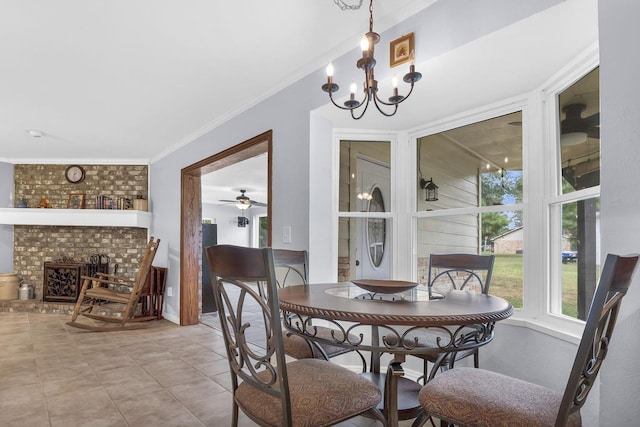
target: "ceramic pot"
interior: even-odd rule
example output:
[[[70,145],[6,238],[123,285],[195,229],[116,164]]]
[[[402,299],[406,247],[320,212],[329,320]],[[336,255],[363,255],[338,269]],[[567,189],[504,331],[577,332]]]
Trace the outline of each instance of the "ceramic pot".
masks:
[[[18,299],[18,293],[19,279],[17,275],[13,273],[2,273],[0,276],[0,300],[13,300]]]

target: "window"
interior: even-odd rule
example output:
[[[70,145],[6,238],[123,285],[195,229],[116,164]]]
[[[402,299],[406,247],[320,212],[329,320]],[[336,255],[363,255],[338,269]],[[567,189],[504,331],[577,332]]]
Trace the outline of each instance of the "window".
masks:
[[[375,279],[390,279],[392,275],[392,266],[393,262],[391,246],[392,227],[391,214],[391,143],[387,141],[340,141],[339,200],[338,243],[338,281],[346,281],[360,278]]]
[[[268,243],[269,217],[265,214],[260,214],[254,217],[254,225],[256,225],[254,233],[256,233],[255,241],[257,241],[257,248],[264,248],[269,246]]]
[[[571,193],[582,189],[599,186],[600,182],[600,172],[599,83],[599,67],[592,71],[558,95],[558,101],[560,113],[558,118],[560,133],[560,165],[562,178],[558,183],[561,194]]]
[[[557,139],[558,158],[556,190],[549,207],[551,226],[551,269],[552,273],[550,307],[551,313],[585,320],[599,276],[600,250],[599,228],[600,212],[600,149],[599,114],[599,69],[595,68],[557,95],[559,137]]]
[[[494,253],[496,257],[490,289],[490,293],[506,298],[516,307],[523,307],[523,262],[524,230],[522,206],[523,198],[522,153],[522,112],[518,111],[423,137],[417,139],[417,177],[416,181],[417,255],[416,264],[418,281],[426,284],[429,255],[433,253]],[[438,201],[427,201],[423,183],[431,179],[438,187]]]

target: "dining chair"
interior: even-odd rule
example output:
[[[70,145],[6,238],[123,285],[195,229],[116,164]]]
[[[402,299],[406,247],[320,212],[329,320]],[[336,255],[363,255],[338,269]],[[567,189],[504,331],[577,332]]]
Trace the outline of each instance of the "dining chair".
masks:
[[[277,283],[279,288],[296,285],[308,285],[308,253],[304,250],[273,249],[273,256]],[[326,360],[355,350],[343,347],[316,343],[284,330],[283,337],[285,352],[288,356],[298,359],[315,358]],[[308,319],[298,318],[291,321],[306,322],[306,327],[313,327],[315,335],[322,337],[329,341],[334,340],[344,340],[344,332],[331,328],[312,325]],[[366,371],[366,360],[361,353],[357,352],[360,357],[364,371]],[[347,337],[349,341],[355,343],[359,342],[359,338],[352,335]]]
[[[271,248],[246,248],[228,245],[218,245],[205,248],[213,282],[213,288],[229,362],[233,397],[232,426],[237,426],[239,409],[253,421],[262,426],[329,426],[359,415],[366,414],[379,420],[385,425],[384,416],[376,408],[382,397],[378,387],[358,374],[331,362],[317,359],[301,359],[286,363],[278,298],[273,252]],[[255,306],[259,307],[260,314],[256,315]]]
[[[495,255],[457,254],[431,254],[428,272],[428,290],[430,299],[440,299],[449,289],[454,289],[488,294],[494,265]],[[454,360],[450,359],[454,353],[415,355],[424,361],[422,378],[425,382],[432,378],[440,370],[444,370],[453,366],[454,362],[473,355],[474,361],[474,367],[479,368],[479,359],[478,348],[456,352]],[[454,339],[445,329],[431,329],[427,331],[417,330],[409,338],[417,338],[417,346],[437,345],[439,339],[443,345]],[[428,368],[429,362],[434,364],[430,372]]]
[[[578,426],[582,424],[580,412],[592,387],[608,351],[621,302],[628,289],[638,260],[638,256],[620,256],[608,254],[606,258],[598,286],[595,293],[564,393],[487,370],[459,367],[439,374],[422,388],[419,394],[419,400],[425,411],[412,425],[421,426],[431,415],[445,422],[462,426],[490,426],[495,427],[520,426]]]

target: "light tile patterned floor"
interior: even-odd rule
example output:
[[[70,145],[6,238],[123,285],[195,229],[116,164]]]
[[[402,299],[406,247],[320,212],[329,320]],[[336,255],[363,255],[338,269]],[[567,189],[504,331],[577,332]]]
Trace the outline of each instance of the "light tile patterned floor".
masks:
[[[38,427],[115,426],[153,427],[160,426],[231,426],[231,404],[230,381],[223,340],[218,330],[205,324],[181,327],[166,321],[151,322],[147,329],[112,332],[89,332],[65,325],[71,316],[34,313],[0,313],[0,426]],[[360,417],[339,426],[348,427],[367,427],[381,424]],[[256,426],[253,422],[241,415],[239,426]]]

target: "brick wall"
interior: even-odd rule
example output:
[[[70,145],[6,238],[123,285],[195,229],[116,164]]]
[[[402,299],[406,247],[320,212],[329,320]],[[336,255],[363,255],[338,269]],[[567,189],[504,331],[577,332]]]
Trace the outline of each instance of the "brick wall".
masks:
[[[15,202],[22,198],[26,200],[29,208],[37,208],[41,197],[47,197],[53,208],[66,209],[69,193],[85,193],[85,208],[90,209],[96,208],[95,198],[98,194],[115,198],[120,197],[134,198],[139,194],[148,199],[148,167],[144,165],[82,165],[86,172],[85,180],[77,184],[70,184],[65,177],[65,171],[68,165],[43,165],[15,164],[14,169],[14,180],[15,184],[14,195]]]
[[[142,228],[126,227],[87,227],[37,226],[15,225],[14,230],[14,271],[26,283],[34,286],[36,300],[42,299],[43,277],[43,266],[45,261],[58,261],[63,257],[69,258],[76,262],[88,262],[91,255],[97,253],[109,255],[110,261],[110,272],[113,272],[114,264],[118,263],[118,275],[134,277],[147,241],[147,230]],[[66,207],[69,193],[85,193],[85,209],[95,209],[95,195],[135,198],[139,194],[146,198],[148,194],[148,169],[146,165],[82,165],[86,171],[86,179],[80,184],[69,184],[65,178],[64,173],[68,165],[19,165],[14,165],[15,201],[25,198],[30,208],[36,208],[42,196],[46,197],[54,208],[62,209]]]
[[[338,257],[338,282],[345,282],[351,280],[350,273],[350,261],[349,257]]]
[[[499,239],[495,241],[494,240],[493,253],[515,254],[521,252],[523,249],[523,240],[509,240]]]

